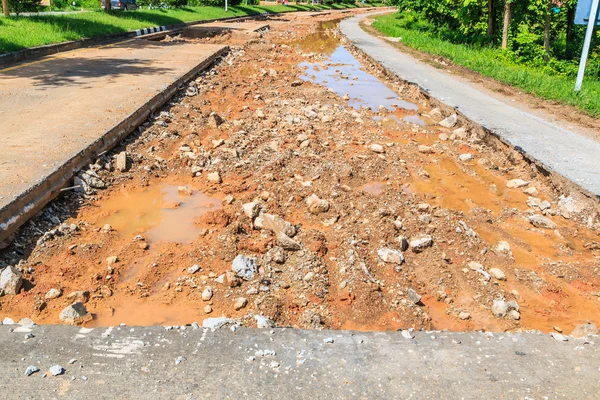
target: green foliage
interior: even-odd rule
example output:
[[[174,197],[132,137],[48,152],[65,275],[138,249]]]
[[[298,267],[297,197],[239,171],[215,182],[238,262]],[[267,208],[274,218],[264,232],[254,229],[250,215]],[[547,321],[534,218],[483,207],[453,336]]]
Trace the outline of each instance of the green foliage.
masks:
[[[9,0],[9,7],[10,11],[16,13],[17,15],[24,12],[35,12],[41,9],[41,0]]]

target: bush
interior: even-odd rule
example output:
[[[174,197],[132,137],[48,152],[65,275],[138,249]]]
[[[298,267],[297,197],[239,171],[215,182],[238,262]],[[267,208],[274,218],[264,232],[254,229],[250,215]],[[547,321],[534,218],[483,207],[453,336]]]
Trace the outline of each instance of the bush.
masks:
[[[17,15],[23,12],[34,12],[38,11],[42,8],[41,4],[41,0],[9,0],[9,9],[13,12],[17,14]]]

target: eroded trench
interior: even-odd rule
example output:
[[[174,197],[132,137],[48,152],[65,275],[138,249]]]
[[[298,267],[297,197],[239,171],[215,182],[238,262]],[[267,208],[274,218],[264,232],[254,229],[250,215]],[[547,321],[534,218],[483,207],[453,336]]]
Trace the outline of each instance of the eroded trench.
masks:
[[[447,112],[411,86],[392,78],[345,43],[331,17],[288,16],[269,21],[271,32],[258,34],[241,46],[236,40],[229,55],[195,80],[111,154],[102,157],[87,171],[107,183],[108,189],[89,188],[87,193],[66,193],[25,226],[9,248],[2,251],[2,262],[22,270],[24,283],[19,294],[0,297],[0,315],[17,321],[25,316],[40,324],[62,323],[58,314],[76,300],[82,301],[92,317],[84,326],[135,325],[179,325],[221,316],[246,326],[266,325],[318,329],[390,330],[404,328],[466,330],[570,330],[584,322],[600,323],[598,216],[596,202],[573,189],[569,192],[531,166],[517,151],[485,140],[478,131],[460,118],[454,123]],[[127,151],[127,170],[115,171],[116,154]],[[243,270],[231,267],[241,258]],[[206,40],[187,36],[176,40]],[[498,314],[498,304],[508,305]]]

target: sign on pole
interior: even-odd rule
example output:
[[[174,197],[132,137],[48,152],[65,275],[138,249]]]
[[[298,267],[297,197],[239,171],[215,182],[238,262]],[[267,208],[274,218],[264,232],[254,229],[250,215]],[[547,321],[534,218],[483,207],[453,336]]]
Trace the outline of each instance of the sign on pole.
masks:
[[[589,49],[594,28],[594,25],[600,25],[600,20],[598,12],[600,0],[578,0],[575,19],[575,24],[587,25],[586,33],[583,47],[580,62],[578,73],[575,86],[575,91],[580,91],[582,85]]]

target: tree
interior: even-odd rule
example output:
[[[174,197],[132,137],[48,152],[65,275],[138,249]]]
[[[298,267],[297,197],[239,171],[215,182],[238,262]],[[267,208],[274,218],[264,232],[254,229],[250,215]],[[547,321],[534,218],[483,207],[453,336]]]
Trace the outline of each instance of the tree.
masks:
[[[510,24],[511,16],[512,1],[510,0],[505,0],[504,11],[503,30],[502,39],[502,43],[501,47],[506,50],[508,43],[508,36]]]
[[[487,7],[488,5],[488,18],[487,35],[491,37],[495,36],[495,13],[494,0],[488,0]]]
[[[10,14],[8,2],[8,0],[2,0],[2,4],[4,16],[8,17]]]
[[[552,1],[548,0],[547,7],[545,15],[544,32],[544,54],[543,58],[546,63],[549,61],[550,41],[550,24],[551,20],[550,19],[551,15]]]

